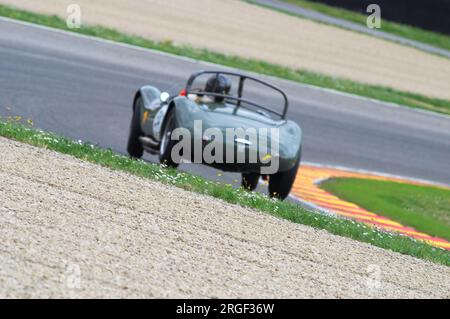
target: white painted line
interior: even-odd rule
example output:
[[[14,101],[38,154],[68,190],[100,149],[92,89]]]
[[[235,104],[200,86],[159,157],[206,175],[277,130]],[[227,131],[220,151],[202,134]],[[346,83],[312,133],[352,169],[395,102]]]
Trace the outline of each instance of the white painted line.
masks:
[[[229,70],[240,70],[238,69],[204,61],[156,50],[132,45],[78,33],[49,27],[41,25],[5,17],[0,17],[0,21],[8,22],[35,28],[66,35],[107,44],[119,46],[125,48],[151,53],[176,59],[192,63],[201,64],[207,66]],[[269,75],[257,73],[249,71],[244,71],[250,75],[254,75],[269,78],[310,89],[356,99],[363,101],[368,101],[384,105],[390,107],[397,107],[409,112],[414,112],[447,119],[450,119],[449,115],[437,113],[430,111],[413,108],[390,102],[386,102],[366,97],[339,91],[333,89],[320,87],[293,81]]]
[[[338,215],[332,211],[321,207],[313,203],[304,200],[294,195],[290,194],[288,197],[292,199],[294,201],[299,203],[299,205],[308,210],[318,213],[322,215],[339,218],[344,217]]]

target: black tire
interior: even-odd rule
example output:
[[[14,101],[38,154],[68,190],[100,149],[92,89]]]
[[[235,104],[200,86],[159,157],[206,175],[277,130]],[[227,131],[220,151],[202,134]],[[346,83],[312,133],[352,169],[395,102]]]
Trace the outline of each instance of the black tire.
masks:
[[[180,164],[172,160],[172,155],[171,157],[172,150],[177,141],[172,140],[171,137],[172,132],[175,128],[175,113],[173,109],[170,109],[166,117],[163,132],[161,136],[160,152],[159,156],[160,160],[160,163],[172,168],[177,168]]]
[[[279,172],[273,175],[270,175],[269,180],[269,193],[270,197],[279,199],[283,200],[287,198],[291,190],[296,177],[300,165],[301,151],[294,167],[287,171]]]
[[[251,173],[245,174],[246,173],[242,174],[242,187],[247,190],[252,191],[254,191],[258,186],[260,175],[255,173]]]
[[[127,148],[129,155],[135,158],[141,158],[144,152],[142,144],[139,138],[143,135],[140,124],[140,113],[139,106],[142,101],[140,97],[136,101],[133,109],[133,113],[131,121],[129,136]]]

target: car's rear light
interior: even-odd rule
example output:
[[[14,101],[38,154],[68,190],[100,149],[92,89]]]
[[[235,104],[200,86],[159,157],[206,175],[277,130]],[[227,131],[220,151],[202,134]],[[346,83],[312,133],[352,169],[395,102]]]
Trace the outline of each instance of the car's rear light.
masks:
[[[180,91],[179,96],[186,96],[186,92],[187,93],[185,89],[184,89]]]

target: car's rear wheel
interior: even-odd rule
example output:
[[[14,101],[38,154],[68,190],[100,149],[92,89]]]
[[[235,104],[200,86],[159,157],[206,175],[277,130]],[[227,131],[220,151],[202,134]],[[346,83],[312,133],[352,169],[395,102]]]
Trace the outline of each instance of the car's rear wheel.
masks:
[[[161,136],[160,153],[160,162],[166,166],[174,168],[178,167],[179,163],[176,163],[172,158],[172,150],[176,142],[171,137],[172,133],[175,128],[175,113],[172,108],[167,114],[164,127],[163,132]]]
[[[279,172],[273,175],[270,175],[269,180],[269,193],[270,197],[279,199],[283,200],[288,197],[294,183],[300,163],[301,154],[299,155],[296,163],[294,167],[287,171]]]
[[[142,102],[140,96],[136,101],[133,109],[133,113],[131,121],[128,141],[127,150],[130,156],[137,158],[141,158],[144,152],[142,142],[138,139],[143,135],[140,125],[140,111],[139,107]]]
[[[242,187],[245,189],[250,191],[254,191],[258,186],[260,175],[255,173],[245,173],[243,174],[242,175]]]

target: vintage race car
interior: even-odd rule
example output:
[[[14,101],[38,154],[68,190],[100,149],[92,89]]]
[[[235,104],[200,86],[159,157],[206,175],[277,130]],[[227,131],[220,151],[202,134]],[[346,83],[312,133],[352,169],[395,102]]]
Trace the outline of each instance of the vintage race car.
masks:
[[[144,151],[159,155],[160,162],[170,167],[177,167],[183,160],[208,165],[226,171],[242,173],[242,186],[249,190],[255,190],[261,178],[268,180],[269,195],[284,200],[289,194],[297,174],[301,159],[302,141],[302,130],[295,122],[287,120],[288,100],[284,92],[271,84],[249,76],[231,72],[215,71],[201,71],[191,75],[185,88],[175,94],[170,94],[152,86],[144,86],[136,93],[133,104],[133,110],[127,150],[131,157],[142,158]],[[231,88],[235,82],[234,92]]]

